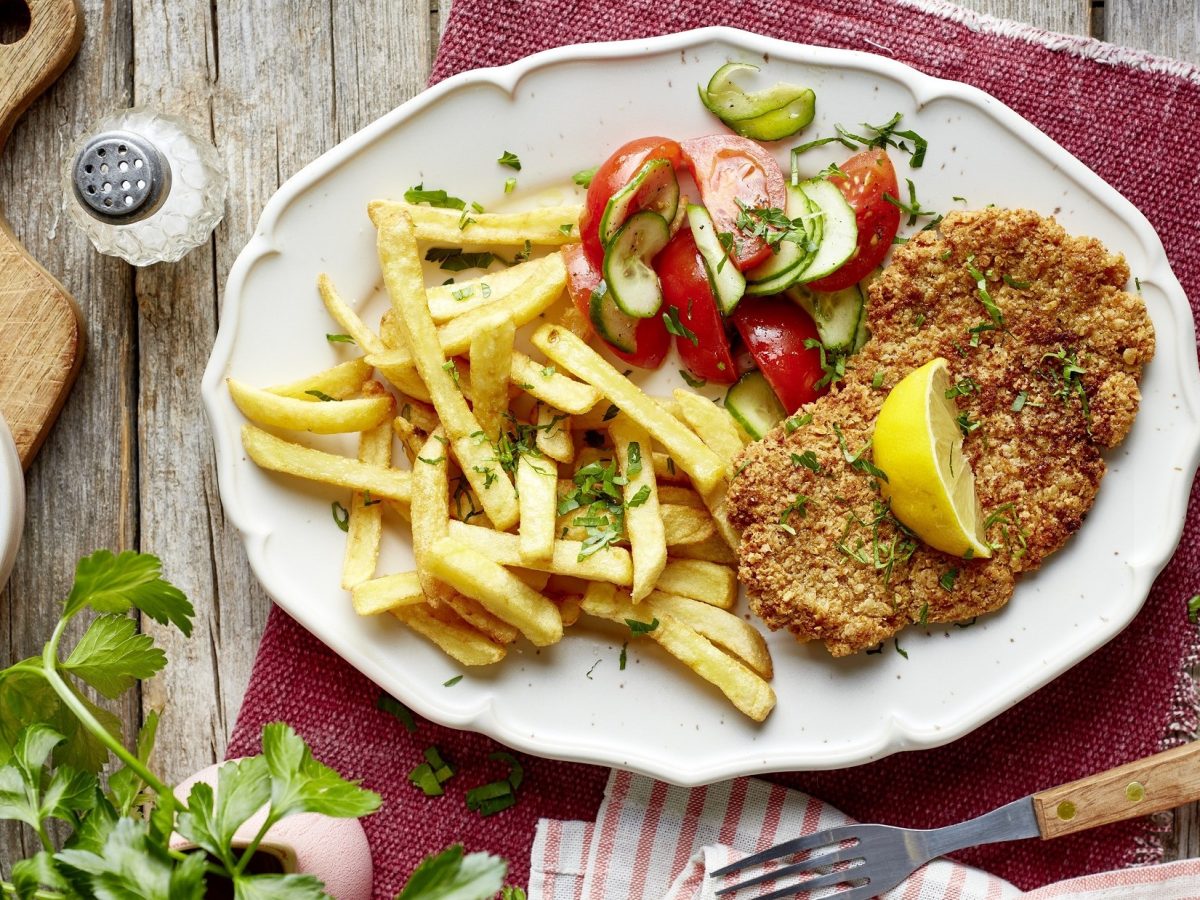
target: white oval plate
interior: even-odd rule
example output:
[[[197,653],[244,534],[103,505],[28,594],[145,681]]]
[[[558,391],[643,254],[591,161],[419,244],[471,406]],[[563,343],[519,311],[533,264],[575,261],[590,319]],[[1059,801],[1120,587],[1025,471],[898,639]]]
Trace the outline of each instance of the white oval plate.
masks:
[[[337,146],[290,179],[269,202],[255,234],[231,270],[219,334],[202,386],[216,444],[220,489],[227,513],[243,533],[251,565],[273,599],[349,662],[421,714],[447,725],[476,730],[530,753],[630,768],[685,785],[756,772],[839,767],[950,741],[983,723],[1058,675],[1116,635],[1133,617],[1178,540],[1200,445],[1200,391],[1191,314],[1156,235],[1141,213],[1063,149],[994,98],[961,84],[934,79],[888,59],[861,53],[798,45],[717,28],[646,40],[559,48],[502,68],[460,74],[423,93]],[[371,198],[396,197],[418,181],[482,203],[498,202],[507,171],[494,163],[504,149],[521,157],[518,196],[565,182],[631,138],[653,133],[682,138],[721,131],[696,98],[696,86],[728,59],[767,62],[765,77],[814,86],[819,114],[804,139],[831,134],[835,123],[883,122],[895,112],[930,141],[924,168],[911,170],[895,155],[902,177],[913,177],[925,207],[948,211],[958,195],[980,208],[988,203],[1035,208],[1127,255],[1158,331],[1158,352],[1144,379],[1142,408],[1130,439],[1109,458],[1110,471],[1085,528],[1037,575],[1022,581],[1011,604],[970,629],[902,634],[907,659],[892,651],[834,661],[820,646],[798,646],[786,635],[771,636],[779,705],[763,726],[746,721],[714,691],[653,647],[630,646],[627,670],[617,667],[623,638],[617,630],[575,630],[557,646],[538,652],[520,643],[503,663],[444,688],[458,666],[387,617],[358,619],[339,585],[344,540],[331,519],[332,492],[262,472],[245,458],[238,435],[243,422],[222,383],[228,374],[262,385],[296,378],[345,358],[346,348],[329,346],[322,335],[334,329],[316,296],[315,277],[328,270],[348,298],[365,298],[369,322],[383,309],[373,231],[364,210]],[[400,538],[389,539],[380,572],[411,569],[411,554]],[[664,393],[679,381],[671,362],[642,381],[651,393]],[[805,155],[813,171],[847,154],[836,145]],[[354,443],[344,438],[319,441],[352,454]]]
[[[24,517],[24,476],[18,453],[5,419],[0,415],[0,591],[2,591],[14,562],[21,540]]]

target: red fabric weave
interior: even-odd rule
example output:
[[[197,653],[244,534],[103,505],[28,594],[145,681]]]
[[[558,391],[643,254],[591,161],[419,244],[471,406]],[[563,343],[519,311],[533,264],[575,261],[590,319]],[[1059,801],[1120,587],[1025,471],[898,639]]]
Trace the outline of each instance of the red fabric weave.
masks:
[[[1001,99],[1062,144],[1136,204],[1156,227],[1196,313],[1200,290],[1200,176],[1191,156],[1200,110],[1200,78],[1105,63],[883,0],[744,0],[738,3],[663,3],[656,0],[455,0],[434,70],[434,81],[469,68],[506,63],[538,50],[570,43],[642,37],[721,23],[785,39],[874,52],[888,47],[897,59],[928,73],[973,84]],[[945,748],[899,755],[858,769],[778,777],[861,818],[922,827],[949,824],[1028,793],[1153,753],[1179,721],[1181,678],[1198,636],[1185,617],[1185,599],[1200,591],[1200,492],[1193,490],[1184,540],[1135,621],[1121,636],[1061,678],[984,727]],[[487,759],[494,742],[421,722],[416,736],[374,706],[378,690],[280,611],[273,610],[229,751],[232,756],[255,751],[263,723],[288,720],[311,742],[318,757],[384,794],[384,810],[365,822],[376,860],[376,897],[392,897],[421,856],[456,841],[505,855],[511,861],[511,880],[520,884],[527,875],[529,847],[537,817],[591,818],[596,811],[607,772],[595,767],[527,759],[527,780],[516,808],[485,820],[464,809],[464,790],[502,775],[503,767]],[[1027,888],[1072,876],[1128,865],[1144,851],[1151,826],[1143,819],[1045,843],[1029,841],[966,852],[962,858]],[[459,768],[444,798],[426,799],[407,783],[407,774],[431,743]]]

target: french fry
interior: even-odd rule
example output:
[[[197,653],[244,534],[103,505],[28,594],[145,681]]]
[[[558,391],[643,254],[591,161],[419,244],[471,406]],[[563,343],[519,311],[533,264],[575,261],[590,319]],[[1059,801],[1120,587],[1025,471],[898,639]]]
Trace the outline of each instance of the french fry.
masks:
[[[732,609],[737,597],[737,582],[734,570],[726,566],[702,560],[670,559],[655,586],[656,590],[697,600],[722,609]]]
[[[370,465],[354,460],[306,447],[278,438],[251,425],[244,425],[242,432],[243,446],[252,460],[263,468],[318,482],[369,492],[372,496],[398,501],[407,505],[411,498],[411,476],[408,472],[381,466]]]
[[[259,389],[232,378],[226,378],[232,399],[245,416],[256,424],[321,434],[359,432],[372,428],[392,414],[394,402],[390,395],[335,401],[313,403]]]
[[[440,325],[477,308],[504,300],[532,276],[554,262],[549,257],[543,257],[486,273],[480,277],[445,285],[434,286],[427,289],[427,298],[431,316],[435,323]]]
[[[343,565],[342,588],[348,590],[374,576],[378,560],[382,533],[382,500],[355,490],[352,494],[347,526],[347,538]],[[362,463],[390,467],[392,460],[392,433],[389,422],[385,421],[361,434],[358,458]],[[376,382],[370,382],[377,390],[384,391]]]
[[[469,666],[480,666],[493,664],[503,659],[506,653],[505,648],[495,644],[482,634],[455,616],[454,620],[446,621],[446,615],[425,605],[404,605],[391,610],[393,615],[411,629],[429,640],[457,662]]]
[[[675,389],[674,398],[678,406],[680,417],[726,465],[727,470],[731,471],[733,457],[742,450],[743,446],[735,421],[729,412],[703,396],[684,389]]]
[[[436,541],[429,550],[427,563],[433,575],[451,585],[461,593],[477,600],[492,613],[517,628],[536,646],[547,646],[562,639],[561,615],[554,604],[503,567],[450,537],[443,537]]]
[[[344,400],[358,394],[372,374],[372,367],[362,358],[356,358],[296,381],[267,388],[270,393],[305,401],[318,402],[321,394],[332,397],[337,400]]]
[[[416,464],[416,458],[422,451],[424,443],[428,436],[421,434],[411,422],[407,419],[397,416],[392,421],[392,429],[397,438],[401,441],[411,466]]]
[[[555,461],[568,464],[573,461],[575,452],[570,425],[570,416],[542,403],[537,403],[535,425],[537,429],[535,439],[536,446],[543,455]]]
[[[518,522],[518,508],[515,490],[507,474],[493,465],[494,454],[481,429],[445,367],[446,359],[438,343],[435,328],[425,303],[424,286],[411,222],[402,211],[379,221],[378,244],[385,285],[404,322],[413,357],[462,469],[488,515],[497,528],[506,530]]]
[[[703,499],[692,488],[673,485],[663,485],[658,488],[659,499],[661,503],[700,509],[706,509]]]
[[[474,336],[470,345],[470,376],[472,408],[482,430],[493,444],[498,440],[509,404],[509,376],[516,327],[508,310],[497,310],[498,314],[489,327]]]
[[[519,550],[522,560],[529,562],[553,559],[557,498],[557,466],[554,460],[523,453],[519,457],[516,480],[520,511],[519,536]]]
[[[773,676],[773,665],[768,648],[761,634],[752,626],[737,616],[722,609],[697,600],[654,590],[646,599],[653,613],[671,616],[693,629],[716,645],[739,659],[764,678],[770,680]]]
[[[736,552],[740,544],[740,534],[730,521],[728,517],[726,502],[727,485],[721,484],[703,496],[719,534],[732,550]]]
[[[520,636],[520,632],[513,626],[492,614],[487,608],[474,599],[464,595],[455,590],[449,590],[440,609],[450,608],[461,619],[485,635],[496,644],[505,645],[513,643]]]
[[[643,428],[622,415],[612,425],[610,431],[614,442],[619,468],[626,481],[623,490],[625,505],[625,528],[630,543],[633,566],[632,598],[636,604],[650,592],[666,564],[667,556],[667,542],[663,517],[660,512],[656,485],[652,465],[647,457],[652,453],[650,436]]]
[[[596,403],[588,413],[576,417],[573,421],[572,427],[577,430],[586,430],[603,431],[608,429],[620,411],[619,407],[611,403]],[[666,412],[679,419],[678,403],[672,398],[659,397],[647,395],[649,399],[656,403]]]
[[[659,481],[677,485],[687,485],[691,483],[691,479],[685,471],[675,463],[673,457],[656,449],[653,455],[653,464],[656,477]]]
[[[398,607],[423,604],[425,600],[417,573],[414,571],[373,578],[356,583],[351,590],[352,603],[355,613],[364,616],[374,615],[390,611]]]
[[[341,297],[328,275],[323,273],[318,276],[318,290],[329,313],[352,338],[365,353],[379,353],[384,351],[385,347],[380,337],[362,322],[361,318],[354,311]]]
[[[733,551],[723,538],[714,534],[713,537],[699,543],[679,546],[671,548],[670,555],[681,559],[712,562],[726,566],[736,566],[738,562],[737,554]]]
[[[411,535],[413,552],[422,589],[431,606],[436,608],[451,599],[452,589],[435,578],[427,567],[427,555],[434,542],[448,533],[449,520],[448,501],[448,443],[440,426],[430,434],[417,455],[412,475],[412,497],[410,505],[412,521]]]
[[[407,420],[419,431],[427,435],[437,428],[439,423],[436,411],[430,404],[407,397],[403,397],[398,403],[398,416]]]
[[[715,534],[714,521],[707,511],[689,506],[662,503],[659,507],[667,545],[673,548],[703,542]]]
[[[527,568],[514,568],[510,571],[528,586],[537,591],[544,593],[551,576],[549,572],[536,570]]]
[[[368,205],[368,213],[377,226],[388,217],[403,212],[413,220],[416,240],[459,246],[465,244],[522,246],[526,241],[534,245],[558,246],[576,240],[582,205],[545,207],[524,212],[495,214],[473,213],[466,225],[459,211],[385,200],[375,200]],[[570,225],[569,232],[563,227]]]
[[[675,461],[693,480],[702,492],[710,490],[724,477],[724,466],[719,458],[685,426],[655,403],[585,343],[561,327],[547,324],[539,327],[532,337],[533,343],[555,363],[593,386],[645,428],[671,455]]]
[[[582,611],[582,594],[570,594],[557,596],[551,598],[559,607],[564,627],[568,627],[577,623]]]
[[[493,562],[505,566],[523,566],[589,580],[602,580],[625,586],[631,585],[633,574],[631,556],[624,548],[608,546],[580,559],[582,545],[579,541],[555,540],[552,559],[525,561],[521,555],[518,536],[452,520],[449,533],[452,538],[470,547]]]
[[[703,678],[721,690],[737,709],[755,721],[762,722],[774,707],[776,700],[774,692],[770,685],[750,668],[717,648],[706,638],[673,616],[663,613],[653,617],[659,620],[659,625],[645,634]],[[585,594],[582,606],[587,614],[622,624],[632,621],[649,622],[651,611],[644,606],[634,606],[626,593],[615,590],[611,585],[592,583]]]
[[[537,399],[565,413],[574,414],[586,412],[596,405],[601,396],[598,390],[590,385],[567,377],[553,370],[553,366],[538,364],[522,353],[514,353],[512,370],[510,376],[511,382]]]

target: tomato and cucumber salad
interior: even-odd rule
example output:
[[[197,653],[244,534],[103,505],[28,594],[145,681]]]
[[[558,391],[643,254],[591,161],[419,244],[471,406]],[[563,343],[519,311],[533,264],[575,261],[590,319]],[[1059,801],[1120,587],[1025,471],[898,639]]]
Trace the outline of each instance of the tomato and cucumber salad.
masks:
[[[900,220],[896,171],[884,149],[867,149],[805,181],[794,170],[787,179],[773,155],[760,144],[741,135],[719,134],[679,141],[661,136],[640,137],[618,148],[593,174],[580,224],[580,243],[565,248],[571,297],[578,311],[619,358],[638,367],[655,368],[663,362],[673,339],[684,365],[697,380],[734,385],[725,404],[756,438],[782,415],[791,413],[827,389],[826,353],[851,353],[864,338],[862,280],[881,264],[896,235]],[[699,203],[689,198],[683,176],[694,181]],[[756,371],[748,372],[736,362],[747,352]]]

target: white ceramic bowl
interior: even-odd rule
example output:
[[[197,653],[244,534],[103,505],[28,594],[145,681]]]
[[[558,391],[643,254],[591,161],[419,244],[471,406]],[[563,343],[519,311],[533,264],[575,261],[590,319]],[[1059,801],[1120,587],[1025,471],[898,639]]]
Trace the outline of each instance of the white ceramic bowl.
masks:
[[[935,79],[881,56],[794,44],[716,28],[651,39],[561,48],[507,66],[457,75],[410,101],[337,146],[290,179],[271,201],[230,275],[219,333],[202,387],[215,439],[221,496],[228,516],[242,530],[251,566],[276,601],[347,660],[421,714],[446,725],[477,730],[531,753],[630,768],[689,785],[753,772],[841,767],[909,749],[942,745],[980,725],[1077,663],[1121,631],[1137,611],[1179,538],[1200,447],[1200,386],[1191,313],[1155,232],[1139,211],[1065,150],[996,99],[966,85]],[[331,519],[330,503],[347,495],[261,471],[246,458],[239,439],[243,420],[224,387],[226,375],[263,385],[295,379],[346,358],[355,348],[327,343],[323,334],[334,330],[313,285],[326,270],[372,323],[385,307],[367,201],[395,196],[419,182],[495,207],[507,172],[494,162],[505,148],[522,158],[518,198],[563,184],[631,138],[652,133],[685,139],[721,128],[696,99],[696,86],[730,58],[765,63],[764,78],[812,85],[819,96],[817,118],[799,140],[832,134],[834,123],[881,122],[900,110],[905,124],[930,139],[924,168],[900,171],[914,180],[924,207],[948,211],[959,195],[978,208],[990,203],[1054,214],[1070,232],[1096,236],[1129,260],[1158,333],[1158,355],[1145,371],[1142,408],[1129,440],[1108,457],[1109,473],[1084,529],[1036,575],[1022,580],[1010,605],[969,629],[911,629],[900,637],[907,651],[834,660],[819,646],[798,646],[784,633],[770,636],[779,706],[761,727],[743,719],[719,694],[652,647],[630,644],[627,670],[617,667],[627,629],[576,628],[558,645],[540,650],[518,643],[503,663],[444,688],[459,667],[389,617],[358,618],[339,586],[344,540]],[[398,529],[388,529],[380,573],[412,569],[412,551]],[[661,371],[635,376],[652,395],[682,384],[670,359]],[[804,155],[812,172],[849,154],[835,144]],[[353,439],[303,439],[353,456]]]
[[[23,471],[11,433],[4,419],[0,415],[0,590],[7,579],[15,559],[23,530],[25,496]]]

